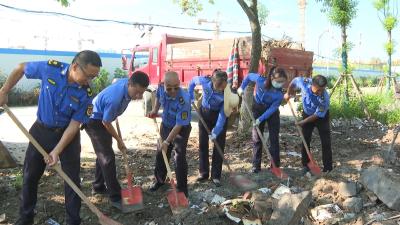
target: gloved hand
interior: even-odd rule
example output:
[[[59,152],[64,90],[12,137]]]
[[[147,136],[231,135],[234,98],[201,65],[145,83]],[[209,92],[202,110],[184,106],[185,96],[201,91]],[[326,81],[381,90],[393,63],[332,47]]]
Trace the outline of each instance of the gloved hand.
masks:
[[[244,95],[243,94],[243,90],[240,86],[237,90],[237,94],[240,96]]]
[[[208,136],[211,141],[212,141],[216,140],[217,136],[218,135],[215,135],[212,131],[211,134]]]
[[[259,119],[256,119],[254,123],[253,121],[253,127],[259,126],[261,122]]]

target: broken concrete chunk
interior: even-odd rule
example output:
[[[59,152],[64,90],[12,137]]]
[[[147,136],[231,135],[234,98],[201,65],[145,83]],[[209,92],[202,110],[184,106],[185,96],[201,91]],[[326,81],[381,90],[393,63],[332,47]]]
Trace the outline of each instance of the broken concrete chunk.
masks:
[[[351,212],[357,213],[361,211],[363,207],[363,202],[361,198],[355,197],[354,197],[346,199],[343,203],[343,208]]]
[[[357,184],[354,182],[340,182],[338,186],[338,192],[341,197],[345,198],[349,197],[353,197],[353,196],[357,195]]]
[[[282,196],[277,205],[277,208],[273,212],[270,221],[267,223],[270,225],[298,225],[301,219],[306,213],[310,203],[312,199],[311,192],[305,191],[298,194],[286,194]]]
[[[289,193],[290,195],[291,191],[290,188],[282,184],[280,184],[280,186],[276,189],[272,195],[272,197],[279,200],[284,194]]]
[[[386,170],[382,168],[373,166],[363,171],[361,175],[361,181],[367,189],[371,190],[380,200],[390,208],[396,210],[400,211],[400,188],[399,190],[400,182],[400,176],[390,173]]]
[[[326,205],[321,205],[311,209],[311,214],[315,221],[324,221],[338,217],[342,212],[342,211],[338,205],[334,204],[324,204]]]
[[[243,225],[262,225],[262,223],[260,219],[250,219],[244,218],[242,219]]]

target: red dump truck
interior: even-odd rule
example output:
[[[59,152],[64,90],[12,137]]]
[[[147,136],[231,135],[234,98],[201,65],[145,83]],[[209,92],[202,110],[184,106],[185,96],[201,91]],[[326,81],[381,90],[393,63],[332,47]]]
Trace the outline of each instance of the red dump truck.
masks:
[[[172,36],[174,35],[164,34],[161,41],[155,45],[138,45],[132,49],[129,49],[130,59],[123,53],[122,60],[123,68],[129,71],[129,76],[136,70],[145,72],[150,76],[151,88],[154,90],[163,79],[164,72],[171,70],[177,72],[183,85],[187,86],[191,79],[195,76],[211,74],[214,69],[219,68],[225,70],[233,47],[234,39],[209,40],[192,37]],[[259,67],[259,72],[264,73],[269,70],[273,63],[285,69],[290,79],[297,76],[307,76],[311,74],[313,58],[313,52],[288,48],[271,48]],[[236,38],[238,50],[238,63],[239,67],[238,72],[239,83],[248,72],[250,63],[251,41],[251,37]],[[145,95],[145,111],[149,110],[147,102],[151,96]]]

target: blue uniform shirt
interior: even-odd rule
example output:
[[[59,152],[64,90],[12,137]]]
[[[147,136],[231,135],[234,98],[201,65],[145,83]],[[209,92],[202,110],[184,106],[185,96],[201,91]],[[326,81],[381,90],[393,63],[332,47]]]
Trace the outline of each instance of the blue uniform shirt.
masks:
[[[197,76],[192,79],[189,85],[189,90],[190,98],[194,100],[194,89],[196,85],[202,85],[203,90],[202,107],[214,111],[219,111],[217,122],[215,126],[211,132],[217,136],[222,132],[224,125],[226,121],[226,116],[224,112],[224,96],[223,92],[217,92],[213,90],[212,80],[208,77],[202,76]]]
[[[41,79],[41,87],[39,97],[37,116],[39,121],[50,127],[67,127],[71,119],[85,124],[92,112],[93,106],[91,105],[92,95],[91,89],[87,86],[86,87],[80,86],[76,83],[68,83],[68,74],[69,64],[63,63],[53,60],[48,61],[30,62],[26,63],[24,68],[25,76],[29,79]]]
[[[125,111],[127,107],[131,100],[130,96],[128,94],[128,78],[123,78],[112,84],[99,93],[93,100],[93,113],[91,117],[92,119],[96,119],[101,120],[107,122],[112,122]]]
[[[298,78],[293,79],[292,83],[293,87],[297,90],[301,90],[303,105],[303,109],[305,113],[305,114],[310,115],[314,115],[313,114],[321,118],[325,117],[326,114],[329,109],[330,102],[330,98],[329,95],[326,90],[324,91],[322,96],[319,96],[312,93],[311,87],[312,83],[312,79],[310,78],[296,77]]]
[[[178,95],[174,98],[169,97],[166,93],[164,85],[159,85],[157,92],[157,98],[163,108],[162,119],[162,123],[166,126],[170,128],[174,127],[175,125],[179,125],[184,126],[190,124],[191,116],[191,111],[190,98],[188,93],[181,88],[180,87]]]
[[[262,104],[267,106],[267,110],[258,118],[261,122],[267,119],[274,113],[278,110],[281,103],[283,99],[283,94],[281,89],[277,89],[273,87],[269,88],[271,89],[266,89],[265,84],[267,78],[260,75],[256,73],[249,73],[242,82],[241,87],[244,91],[250,81],[255,82],[256,84],[255,98],[254,98],[257,104]]]

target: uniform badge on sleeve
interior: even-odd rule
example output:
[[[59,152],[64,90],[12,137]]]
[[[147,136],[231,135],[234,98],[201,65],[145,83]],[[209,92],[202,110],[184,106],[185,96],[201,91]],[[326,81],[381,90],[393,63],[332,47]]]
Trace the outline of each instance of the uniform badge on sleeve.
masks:
[[[48,65],[55,67],[62,67],[62,66],[61,62],[60,62],[56,60],[48,60]]]
[[[91,104],[89,104],[86,111],[86,115],[89,117],[92,115],[93,111],[93,105]]]
[[[188,112],[187,111],[183,111],[181,114],[181,116],[182,120],[186,120],[188,117]]]

